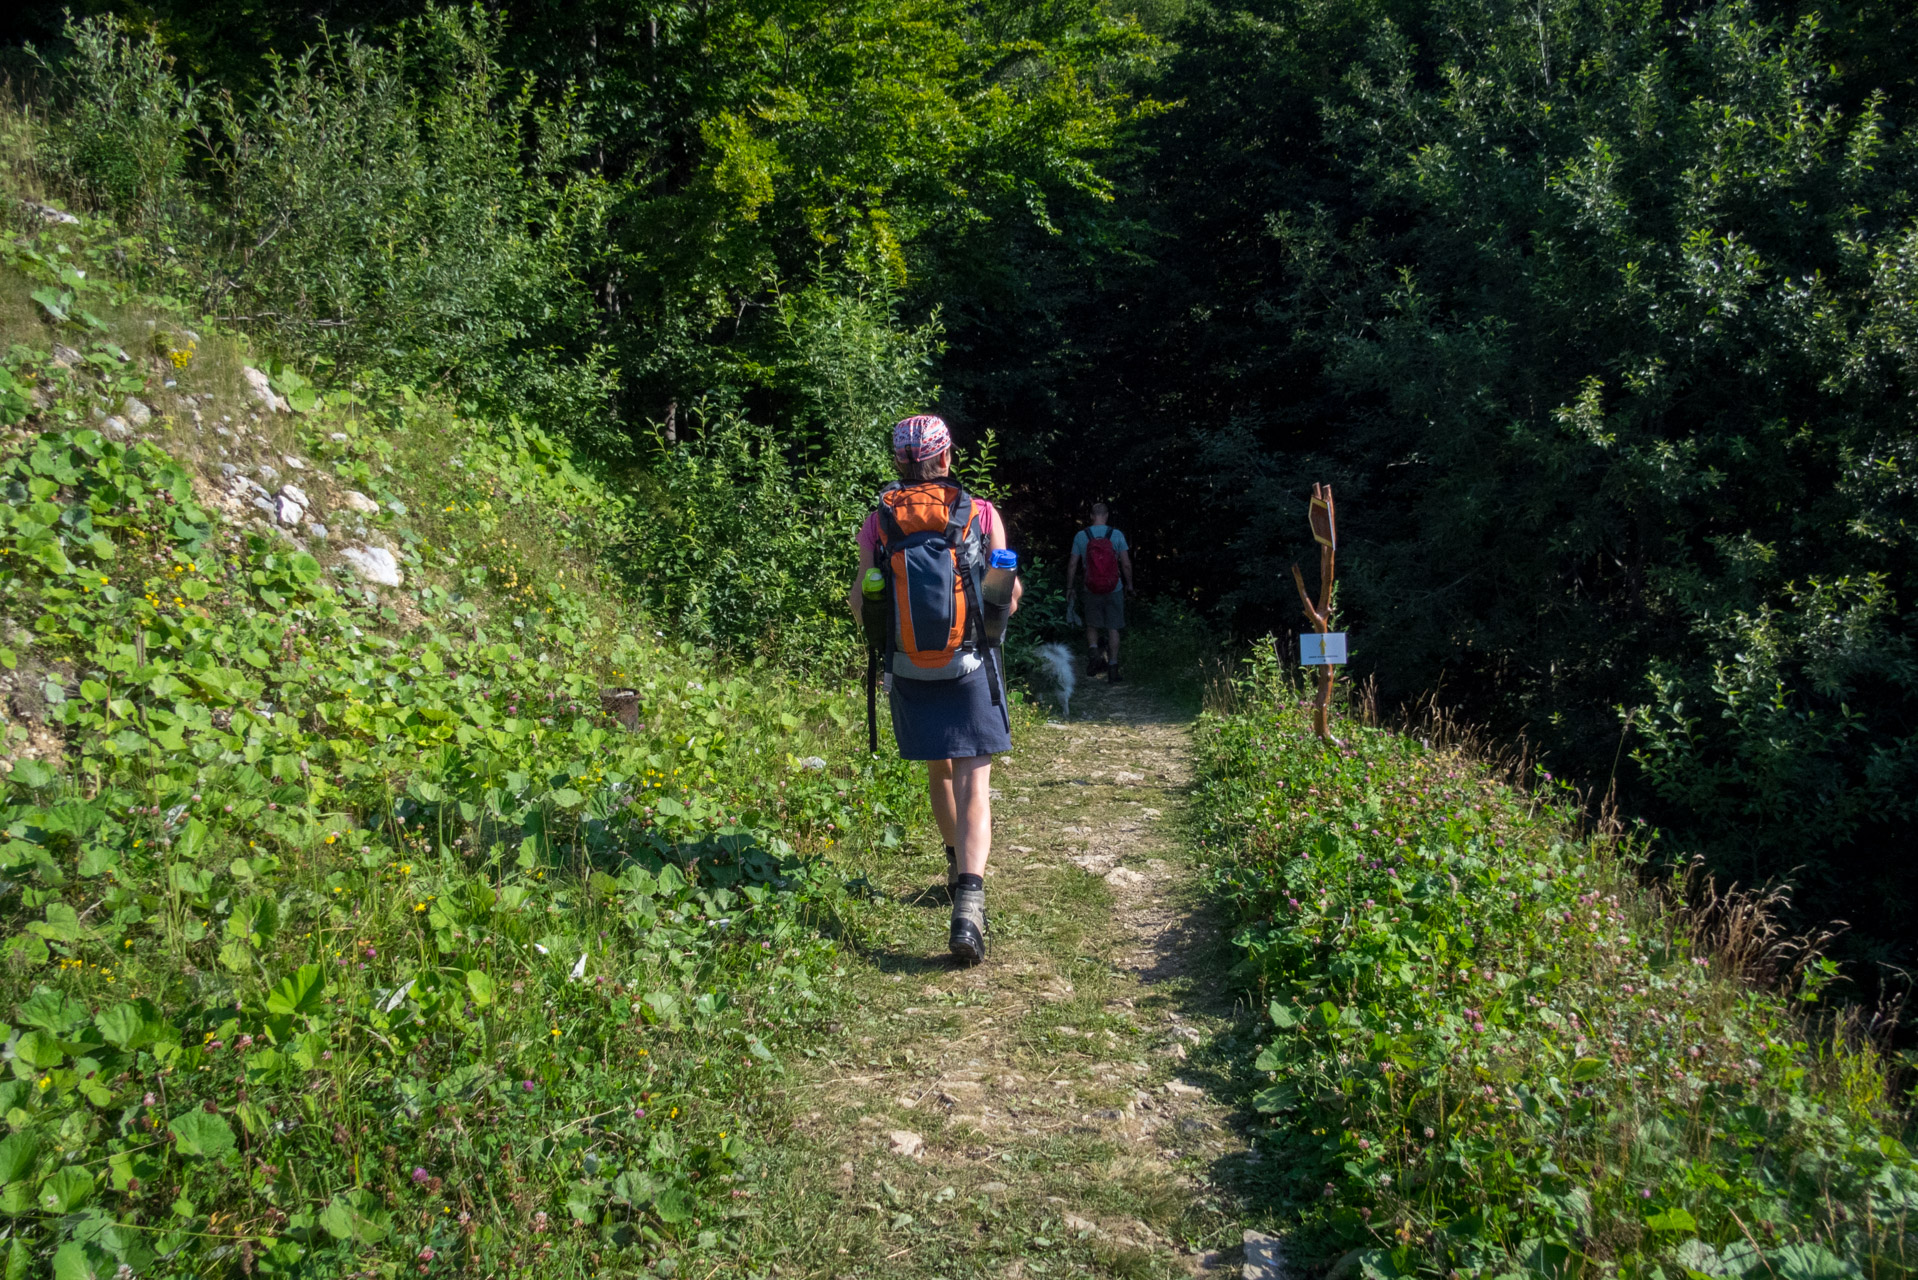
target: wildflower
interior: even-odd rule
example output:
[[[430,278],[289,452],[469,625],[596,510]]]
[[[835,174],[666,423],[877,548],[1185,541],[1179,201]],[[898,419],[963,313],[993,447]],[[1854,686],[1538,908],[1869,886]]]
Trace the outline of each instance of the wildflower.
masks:
[[[425,1168],[416,1166],[411,1170],[411,1179],[416,1184],[422,1184],[428,1181],[430,1174]]]
[[[1641,1189],[1639,1193],[1639,1198],[1649,1200],[1653,1194],[1650,1189]]]
[[[536,1088],[535,1082],[530,1079],[522,1081],[522,1087],[525,1092],[533,1092]]]
[[[155,1106],[158,1102],[157,1095],[150,1091],[144,1094],[142,1100],[142,1105],[149,1107]]]
[[[1428,1126],[1423,1129],[1423,1135],[1428,1140],[1434,1139],[1436,1135],[1435,1131],[1432,1127]]]
[[[436,1255],[434,1250],[430,1247],[423,1247],[417,1256],[424,1261],[431,1261]]]
[[[235,1046],[236,1051],[242,1051],[252,1046],[254,1042],[254,1038],[249,1034],[242,1034],[235,1042]]]

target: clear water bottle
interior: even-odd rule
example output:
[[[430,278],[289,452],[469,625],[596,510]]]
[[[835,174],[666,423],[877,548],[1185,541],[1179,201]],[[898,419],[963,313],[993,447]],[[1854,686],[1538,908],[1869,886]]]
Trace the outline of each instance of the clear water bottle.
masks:
[[[1002,641],[1009,617],[1018,564],[1016,552],[1007,549],[994,551],[982,584],[983,609],[982,630],[986,644],[997,644]]]

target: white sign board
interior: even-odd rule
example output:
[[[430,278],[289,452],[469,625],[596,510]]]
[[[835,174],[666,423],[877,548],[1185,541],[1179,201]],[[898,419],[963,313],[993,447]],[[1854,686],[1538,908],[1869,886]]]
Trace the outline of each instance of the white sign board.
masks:
[[[1300,633],[1302,665],[1343,665],[1347,662],[1345,633]]]

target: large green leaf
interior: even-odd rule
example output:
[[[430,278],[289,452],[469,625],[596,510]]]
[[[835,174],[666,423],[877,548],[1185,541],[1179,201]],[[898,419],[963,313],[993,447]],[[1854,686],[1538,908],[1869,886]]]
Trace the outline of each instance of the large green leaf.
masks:
[[[38,1070],[48,1070],[60,1065],[66,1054],[66,1046],[59,1038],[41,1030],[31,1030],[24,1033],[14,1042],[14,1058]]]
[[[39,1146],[37,1138],[29,1132],[17,1132],[0,1141],[0,1184],[17,1181],[31,1171],[39,1154]]]
[[[172,1028],[151,1000],[143,998],[135,1002],[119,1004],[97,1016],[94,1024],[106,1041],[118,1048],[129,1051],[141,1049],[160,1040],[174,1038],[166,1034]]]
[[[169,1122],[169,1128],[176,1140],[177,1149],[184,1155],[206,1157],[217,1157],[233,1149],[236,1141],[231,1127],[223,1117],[198,1109],[183,1113]]]
[[[56,1214],[69,1213],[83,1205],[91,1196],[94,1185],[93,1175],[85,1169],[69,1164],[56,1171],[41,1183],[35,1198],[35,1204],[45,1212]]]
[[[1781,1246],[1771,1252],[1769,1260],[1775,1275],[1782,1280],[1859,1280],[1863,1273],[1857,1265],[1834,1254],[1822,1246],[1806,1243],[1795,1243]]]
[[[27,1026],[41,1028],[60,1037],[85,1022],[89,1015],[88,1007],[62,993],[46,987],[36,989],[27,1001],[17,1007],[16,1020]]]
[[[336,1239],[364,1244],[374,1244],[385,1238],[390,1230],[387,1215],[377,1209],[371,1196],[364,1192],[350,1192],[335,1197],[321,1213],[319,1220],[321,1227]]]
[[[56,289],[50,286],[44,286],[31,291],[28,297],[37,302],[51,319],[57,323],[66,323],[75,296],[72,292]]]
[[[52,1264],[52,1280],[105,1280],[116,1275],[118,1267],[114,1258],[96,1244],[79,1240],[69,1240],[56,1251]]]
[[[26,926],[28,931],[51,941],[74,942],[86,935],[87,931],[80,922],[77,913],[73,907],[63,902],[54,902],[47,904],[44,921],[29,922]]]
[[[266,1008],[269,1013],[284,1015],[314,1015],[321,1009],[325,985],[324,972],[318,964],[302,965],[295,974],[281,981],[269,994],[266,1000]]]
[[[489,975],[478,969],[469,969],[465,975],[465,982],[469,993],[475,1005],[483,1008],[492,1004],[495,999],[495,984]]]
[[[691,1218],[696,1208],[694,1199],[688,1190],[674,1184],[658,1192],[653,1205],[654,1211],[662,1221],[671,1224],[683,1222]]]

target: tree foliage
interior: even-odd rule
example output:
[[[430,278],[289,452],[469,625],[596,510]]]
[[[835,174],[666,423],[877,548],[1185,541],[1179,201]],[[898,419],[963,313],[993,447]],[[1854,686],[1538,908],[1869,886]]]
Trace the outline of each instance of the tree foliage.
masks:
[[[934,398],[965,435],[995,427],[1023,537],[1062,543],[1088,499],[1114,499],[1146,575],[1256,633],[1294,621],[1285,566],[1299,551],[1308,483],[1332,480],[1344,514],[1343,619],[1388,698],[1432,690],[1503,731],[1524,730],[1568,771],[1664,827],[1673,855],[1701,851],[1738,880],[1795,879],[1806,913],[1853,920],[1859,955],[1912,958],[1899,924],[1918,887],[1902,851],[1918,789],[1913,377],[1918,367],[1915,22],[1883,0],[1666,5],[1644,0],[1211,0],[1147,15],[1164,42],[1091,0],[964,6],[944,0],[730,0],[716,5],[509,4],[495,19],[376,7],[325,9],[357,32],[330,35],[310,11],[247,18],[222,35],[218,7],[147,9],[158,45],[94,19],[73,28],[54,150],[72,179],[169,236],[199,225],[200,287],[228,313],[263,315],[281,339],[355,361],[425,362],[479,398],[565,430],[627,466],[652,515],[642,539],[661,607],[716,641],[783,654],[835,652],[836,540],[883,473],[879,426]],[[189,87],[167,50],[210,77]]]
[[[1097,445],[1069,480],[1115,488],[1172,572],[1251,626],[1294,625],[1283,566],[1299,554],[1308,482],[1331,479],[1340,491],[1345,619],[1363,664],[1400,697],[1439,687],[1479,718],[1529,734],[1600,789],[1618,768],[1629,806],[1666,826],[1672,852],[1703,850],[1739,880],[1795,879],[1806,911],[1852,919],[1872,954],[1887,955],[1918,884],[1903,854],[1918,782],[1918,668],[1913,665],[1913,336],[1918,241],[1905,62],[1910,25],[1861,5],[1832,17],[1738,2],[1683,8],[1626,0],[1328,5],[1288,2],[1196,7],[1171,37],[1179,47],[1155,93],[1188,104],[1136,132],[1124,189],[1147,220],[1142,266],[1108,255],[1111,279],[1070,327],[1078,370],[1046,388],[1068,419],[1097,420]]]

